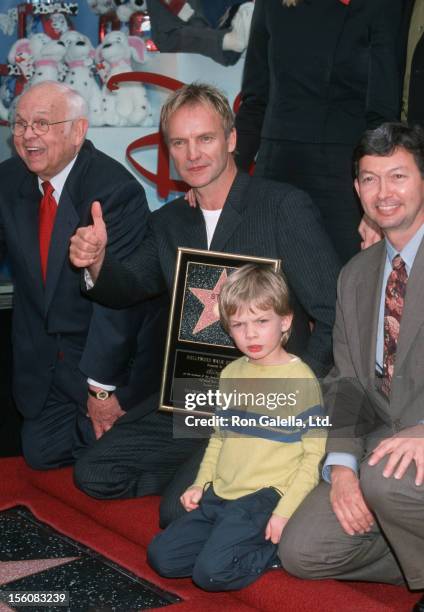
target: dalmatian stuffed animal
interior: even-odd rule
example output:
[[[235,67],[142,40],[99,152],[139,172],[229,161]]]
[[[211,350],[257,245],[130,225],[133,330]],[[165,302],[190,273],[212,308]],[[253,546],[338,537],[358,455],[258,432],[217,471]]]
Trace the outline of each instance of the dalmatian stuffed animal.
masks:
[[[8,60],[10,64],[17,65],[20,71],[31,85],[48,80],[53,81],[57,81],[62,80],[65,72],[63,62],[63,58],[65,54],[65,44],[61,41],[52,39],[44,33],[37,33],[28,38],[18,39],[12,46],[8,55]]]
[[[133,13],[141,11],[147,11],[147,5],[146,0],[113,0],[116,7],[116,13],[120,21],[124,23],[128,23]]]
[[[65,83],[80,93],[85,99],[88,105],[89,111],[89,122],[91,126],[96,126],[103,125],[102,108],[102,96],[100,88],[95,79],[93,72],[95,51],[88,37],[76,31],[69,30],[62,34],[60,41],[64,43],[66,51],[64,58],[65,63],[68,69],[65,79]]]
[[[121,83],[116,91],[110,92],[104,84],[103,91],[103,119],[106,124],[118,126],[152,125],[152,114],[145,87],[140,83]],[[99,71],[103,70],[105,83],[112,75],[133,71],[131,58],[137,62],[144,62],[145,46],[143,40],[137,37],[129,36],[120,31],[111,31],[106,35],[101,44],[97,47],[96,56]]]

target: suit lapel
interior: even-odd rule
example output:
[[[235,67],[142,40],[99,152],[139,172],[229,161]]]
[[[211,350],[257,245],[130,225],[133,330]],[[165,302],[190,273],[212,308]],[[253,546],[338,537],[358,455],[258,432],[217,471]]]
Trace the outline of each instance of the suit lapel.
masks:
[[[210,250],[217,251],[224,251],[226,245],[242,221],[242,212],[245,207],[246,202],[243,195],[250,181],[249,175],[244,173],[238,173],[235,178],[232,186],[228,195],[211,242]]]
[[[27,266],[29,272],[29,276],[41,302],[43,298],[43,288],[41,270],[38,230],[39,224],[39,205],[42,196],[38,186],[37,177],[29,172],[21,187],[14,209],[15,220],[16,226],[20,239],[22,254]]]
[[[395,372],[401,368],[403,363],[420,328],[424,322],[424,309],[421,307],[424,302],[424,239],[423,239],[416,256],[408,281],[403,313],[402,314],[395,364]]]
[[[359,335],[359,344],[361,348],[361,362],[366,378],[373,379],[375,375],[376,357],[376,348],[379,310],[381,297],[382,285],[386,252],[384,239],[375,250],[371,262],[367,261],[367,268],[363,275],[361,283],[358,284],[356,294],[356,306],[358,319],[357,323],[357,327]]]
[[[207,250],[207,239],[206,226],[202,211],[198,205],[196,208],[190,208],[188,204],[184,202],[183,209],[183,214],[182,218],[183,222],[178,229],[178,245],[183,245],[190,248]]]

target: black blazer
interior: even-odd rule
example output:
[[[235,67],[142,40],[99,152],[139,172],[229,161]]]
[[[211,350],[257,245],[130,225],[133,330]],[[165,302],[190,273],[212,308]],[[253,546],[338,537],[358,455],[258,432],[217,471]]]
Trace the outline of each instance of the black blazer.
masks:
[[[12,334],[14,362],[14,395],[19,409],[26,417],[35,417],[41,410],[48,394],[58,358],[67,360],[75,376],[68,383],[69,391],[77,402],[84,404],[87,398],[86,376],[105,383],[118,384],[126,383],[128,363],[134,351],[137,331],[142,316],[138,310],[116,311],[94,304],[80,292],[80,274],[70,264],[68,254],[70,238],[78,226],[91,223],[91,202],[98,199],[102,204],[109,230],[111,252],[122,258],[132,252],[143,236],[149,213],[143,189],[136,179],[117,162],[95,149],[91,142],[85,142],[67,179],[60,199],[50,247],[46,284],[42,283],[38,237],[38,213],[41,196],[36,177],[17,156],[0,164],[0,255],[7,254],[11,264],[14,287],[14,301]]]
[[[335,313],[336,284],[339,267],[339,261],[322,226],[320,218],[309,197],[303,192],[287,184],[250,177],[239,172],[229,193],[210,246],[210,250],[247,255],[280,258],[294,297],[296,321],[290,350],[302,356],[318,375],[323,375],[332,364],[332,345],[331,336]],[[177,248],[182,247],[207,249],[206,225],[200,208],[191,209],[182,197],[152,213],[148,234],[135,254],[120,264],[108,249],[103,267],[95,286],[89,293],[93,298],[111,306],[119,307],[167,290],[172,292]],[[308,316],[315,320],[314,332],[310,334]]]
[[[297,7],[283,7],[281,0],[255,0],[255,5],[242,85],[242,103],[236,118],[238,138],[239,163],[243,167],[248,167],[259,147],[260,136],[267,138],[312,143],[324,143],[355,144],[364,129],[375,127],[384,121],[397,119],[399,111],[399,65],[397,37],[401,22],[402,0],[351,0],[347,6],[340,0],[303,0]]]

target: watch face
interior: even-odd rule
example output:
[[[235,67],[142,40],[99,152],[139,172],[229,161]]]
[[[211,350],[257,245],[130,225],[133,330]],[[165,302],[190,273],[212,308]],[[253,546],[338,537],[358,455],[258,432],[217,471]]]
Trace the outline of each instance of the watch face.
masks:
[[[109,392],[108,392],[104,390],[101,390],[96,393],[97,399],[101,400],[105,400],[109,398]]]

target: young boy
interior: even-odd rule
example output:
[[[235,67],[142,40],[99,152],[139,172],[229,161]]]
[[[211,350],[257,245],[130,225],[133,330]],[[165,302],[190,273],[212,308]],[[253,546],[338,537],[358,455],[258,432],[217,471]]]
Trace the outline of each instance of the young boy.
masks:
[[[232,392],[237,398],[229,410],[219,411],[228,426],[220,427],[211,437],[194,484],[186,490],[180,500],[188,513],[174,522],[152,541],[148,549],[148,562],[159,574],[169,577],[191,576],[197,585],[208,591],[239,589],[255,581],[264,571],[277,564],[277,546],[284,528],[290,517],[307,494],[318,482],[318,467],[325,450],[325,432],[310,425],[316,423],[316,417],[323,414],[319,384],[309,367],[284,349],[289,336],[293,317],[289,302],[288,288],[283,277],[270,269],[249,264],[232,273],[222,289],[219,303],[221,322],[245,356],[231,363],[221,373],[220,390]],[[267,406],[262,400],[266,396],[269,400]],[[277,400],[281,409],[276,413]]]

